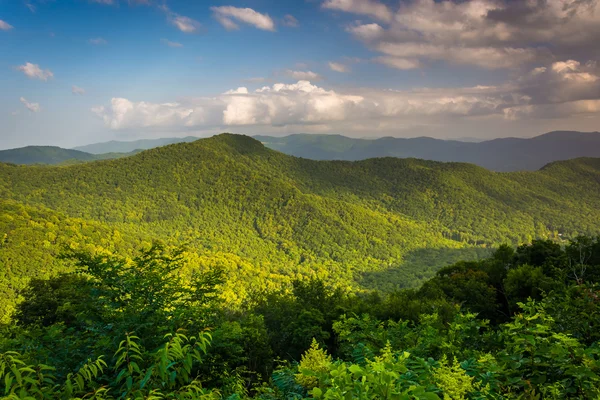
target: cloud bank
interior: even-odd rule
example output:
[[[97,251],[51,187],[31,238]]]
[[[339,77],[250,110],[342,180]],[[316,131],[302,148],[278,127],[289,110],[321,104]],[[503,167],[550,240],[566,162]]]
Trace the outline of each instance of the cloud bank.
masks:
[[[470,65],[487,69],[514,68],[535,63],[543,63],[566,58],[578,59],[582,57],[597,58],[600,52],[597,44],[600,39],[600,2],[596,0],[482,0],[460,1],[409,0],[403,3],[393,12],[386,6],[374,0],[328,0],[323,3],[323,7],[371,17],[376,21],[365,23],[358,21],[347,27],[347,31],[365,44],[368,48],[381,54],[375,61],[400,69],[413,69],[439,60],[458,65]]]
[[[512,120],[538,118],[545,119],[598,113],[600,109],[600,66],[595,62],[580,63],[573,60],[565,60],[534,68],[525,75],[498,86],[481,86],[458,88],[426,88],[402,91],[364,89],[349,91],[337,91],[318,86],[304,79],[292,84],[278,83],[251,91],[244,87],[233,89],[214,97],[202,97],[167,103],[152,103],[121,98],[113,98],[108,106],[96,107],[93,111],[104,120],[105,125],[113,130],[148,128],[178,130],[239,126],[256,126],[273,127],[321,125],[334,128],[339,124],[354,124],[359,127],[383,123],[394,124],[404,124],[410,121],[454,121],[458,119],[493,118]]]

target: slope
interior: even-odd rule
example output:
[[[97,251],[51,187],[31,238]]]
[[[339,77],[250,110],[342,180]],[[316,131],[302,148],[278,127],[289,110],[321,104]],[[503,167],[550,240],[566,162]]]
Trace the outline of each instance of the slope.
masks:
[[[161,147],[126,158],[88,163],[75,166],[45,167],[0,164],[0,198],[5,199],[1,211],[6,221],[1,232],[8,233],[8,244],[0,248],[4,258],[25,265],[23,274],[30,275],[44,264],[45,250],[40,248],[39,235],[32,235],[30,240],[20,240],[18,253],[11,232],[13,213],[8,205],[48,210],[67,219],[101,226],[104,235],[100,243],[108,243],[117,235],[127,249],[158,238],[175,243],[188,242],[192,255],[190,269],[226,268],[230,279],[225,294],[231,302],[239,302],[254,290],[279,287],[298,277],[317,276],[348,289],[358,289],[366,274],[381,272],[368,278],[368,287],[402,287],[417,285],[458,254],[478,257],[482,248],[506,242],[524,242],[536,237],[567,237],[582,233],[597,233],[600,216],[600,160],[581,159],[553,164],[538,172],[496,173],[468,164],[389,158],[353,162],[337,161],[323,162],[296,158],[268,149],[256,140],[240,135],[223,134],[212,138]],[[415,260],[423,249],[437,251],[434,266]],[[29,222],[43,230],[46,222],[32,217]],[[84,234],[76,243],[90,245]],[[55,253],[58,243],[48,242]]]
[[[54,146],[27,146],[27,147],[5,150],[0,150],[0,162],[18,164],[47,164],[51,165],[64,164],[73,164],[98,160],[110,159],[126,157],[137,152],[125,153],[117,153],[93,154],[87,153],[82,151],[66,149]]]

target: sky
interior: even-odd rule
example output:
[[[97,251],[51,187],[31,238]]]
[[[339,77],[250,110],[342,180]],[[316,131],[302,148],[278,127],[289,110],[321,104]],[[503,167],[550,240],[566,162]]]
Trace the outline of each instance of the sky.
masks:
[[[445,139],[465,138],[530,137],[554,130],[597,131],[600,123],[600,0],[269,0],[0,0],[0,149],[34,145],[53,145],[68,147],[112,140],[210,135],[222,132],[281,136],[296,133],[332,133],[355,137],[407,137],[428,136]]]

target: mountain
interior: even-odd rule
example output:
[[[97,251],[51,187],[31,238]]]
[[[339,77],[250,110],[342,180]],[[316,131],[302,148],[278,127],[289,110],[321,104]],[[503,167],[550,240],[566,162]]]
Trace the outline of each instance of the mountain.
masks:
[[[94,155],[80,151],[65,149],[53,146],[29,146],[21,148],[5,150],[0,150],[0,162],[19,164],[58,164],[70,160],[91,161],[95,159]]]
[[[295,156],[317,160],[347,160],[354,161],[377,157],[417,158],[436,161],[472,163],[491,170],[504,172],[525,170],[534,171],[553,161],[564,160],[581,157],[600,157],[600,132],[555,131],[529,139],[511,138],[504,138],[481,142],[471,142],[435,139],[424,137],[410,139],[386,137],[372,140],[364,139],[354,139],[338,135],[324,135],[302,134],[292,135],[280,138],[265,136],[254,136],[267,147]]]
[[[187,142],[198,140],[198,137],[188,136],[189,137],[177,138],[144,139],[135,141],[109,141],[76,147],[73,149],[93,154],[116,153],[128,153],[137,150],[144,150],[167,145],[176,143]]]
[[[253,136],[267,147],[294,156],[316,160],[343,160],[354,161],[382,157],[412,158],[448,162],[463,162],[475,164],[494,171],[504,172],[517,171],[534,171],[553,161],[566,160],[581,157],[600,157],[600,132],[556,131],[529,139],[513,138],[503,138],[480,142],[436,139],[425,137],[407,139],[401,138],[385,137],[377,139],[354,139],[339,135],[298,134],[283,137]],[[195,137],[190,136],[183,138],[168,138],[141,140],[130,142],[114,141],[81,146],[71,150],[45,146],[33,146],[17,149],[0,151],[0,162],[8,162],[20,164],[60,164],[123,157],[144,150],[172,144],[199,140]]]
[[[135,153],[136,152],[126,153],[116,153],[92,154],[81,151],[61,148],[54,146],[26,146],[28,147],[4,150],[0,150],[0,162],[19,164],[48,164],[52,165],[59,164],[73,164],[92,161],[125,157]]]
[[[270,149],[248,136],[222,134],[211,138],[159,147],[129,157],[61,167],[0,164],[0,271],[0,299],[9,299],[2,306],[9,310],[17,292],[30,277],[49,276],[70,267],[57,257],[64,246],[125,254],[156,239],[188,245],[189,271],[224,268],[229,278],[223,295],[235,305],[255,290],[283,287],[296,277],[319,277],[349,291],[375,287],[384,290],[419,285],[439,268],[459,259],[474,259],[488,254],[488,248],[503,244],[528,242],[535,237],[564,239],[586,233],[597,233],[600,214],[600,159],[584,158],[553,163],[536,172],[497,173],[469,164],[380,157],[363,161],[316,161],[289,156]]]

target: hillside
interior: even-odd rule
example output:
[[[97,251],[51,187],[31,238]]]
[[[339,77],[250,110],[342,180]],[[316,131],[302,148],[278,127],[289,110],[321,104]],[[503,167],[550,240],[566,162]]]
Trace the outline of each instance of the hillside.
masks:
[[[574,132],[563,131],[549,133],[529,139],[504,138],[480,142],[442,140],[424,137],[408,139],[387,137],[369,140],[365,139],[354,139],[339,135],[296,134],[284,137],[254,136],[267,147],[293,156],[317,160],[344,160],[353,161],[384,157],[409,158],[448,162],[463,162],[475,164],[494,171],[506,172],[515,171],[534,171],[551,162],[582,157],[600,157],[600,132]],[[30,146],[24,148],[0,151],[0,161],[19,164],[65,164],[124,157],[141,151],[171,144],[196,141],[198,138],[190,136],[182,138],[167,138],[140,140],[128,142],[114,141],[81,146],[72,150],[45,146]]]
[[[0,162],[18,164],[47,164],[51,165],[62,164],[72,164],[99,160],[119,158],[128,156],[135,153],[116,153],[92,154],[81,151],[61,148],[54,146],[27,146],[27,147],[5,150],[0,150]]]
[[[379,288],[384,290],[418,285],[442,266],[460,259],[472,259],[488,254],[486,247],[530,241],[533,237],[573,237],[582,233],[597,233],[597,222],[600,218],[600,159],[581,159],[555,163],[537,172],[495,173],[469,164],[390,158],[373,159],[358,162],[309,160],[291,157],[264,147],[259,141],[245,136],[226,134],[207,139],[161,147],[126,158],[69,166],[47,167],[0,164],[0,193],[1,203],[0,236],[5,235],[0,251],[0,270],[6,271],[0,286],[10,299],[14,299],[15,276],[26,277],[53,274],[60,263],[54,257],[63,245],[88,246],[94,242],[96,251],[124,251],[156,239],[189,244],[192,268],[225,267],[230,278],[224,295],[235,304],[257,289],[279,287],[298,277],[319,277],[346,289]]]
[[[188,136],[189,137],[177,138],[144,139],[133,141],[111,141],[98,143],[75,147],[74,150],[77,150],[93,154],[118,153],[128,153],[137,150],[144,150],[176,143],[187,142],[198,140],[198,137]]]
[[[525,170],[534,171],[553,161],[566,160],[581,157],[600,157],[600,132],[555,131],[529,139],[503,138],[480,142],[468,142],[436,139],[424,137],[410,139],[386,137],[378,139],[354,139],[338,135],[324,135],[302,134],[292,135],[280,138],[265,136],[254,136],[268,147],[294,156],[318,160],[348,160],[352,161],[378,157],[417,158],[436,161],[472,163],[494,171],[514,171]]]
[[[58,164],[69,160],[90,161],[95,159],[94,155],[80,151],[65,149],[53,146],[27,146],[27,147],[5,150],[0,150],[0,162],[19,164]]]

